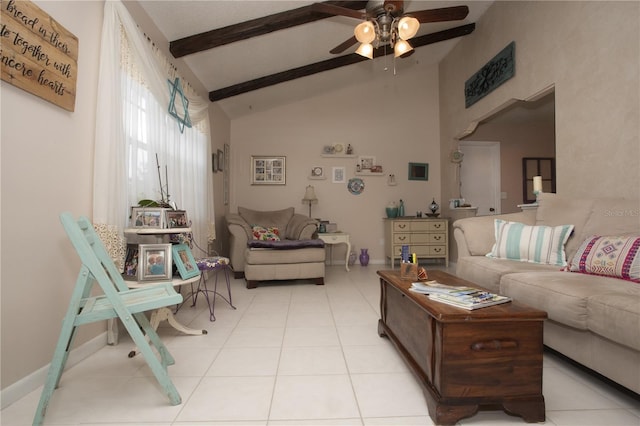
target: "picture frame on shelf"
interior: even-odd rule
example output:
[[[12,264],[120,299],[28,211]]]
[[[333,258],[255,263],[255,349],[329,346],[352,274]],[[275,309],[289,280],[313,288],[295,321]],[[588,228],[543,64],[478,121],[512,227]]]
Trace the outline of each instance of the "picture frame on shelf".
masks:
[[[139,256],[139,248],[138,244],[127,244],[124,265],[122,273],[123,279],[131,281],[138,281]]]
[[[346,181],[346,171],[345,167],[333,167],[332,170],[332,183],[345,183]]]
[[[177,244],[172,246],[173,259],[181,278],[184,280],[197,276],[200,274],[197,264],[188,244]]]
[[[286,156],[251,156],[251,185],[286,185]]]
[[[166,210],[166,219],[165,221],[167,228],[188,228],[189,224],[187,215],[186,211],[182,210]]]
[[[157,207],[132,207],[131,211],[130,224],[132,228],[154,228],[161,229],[165,227],[165,208]]]
[[[310,176],[313,178],[323,178],[324,176],[324,168],[319,166],[316,166],[312,167]]]
[[[139,262],[138,273],[138,281],[163,281],[172,279],[172,244],[140,244],[138,258]]]
[[[360,156],[359,155],[358,160],[359,171],[367,170],[371,170],[372,167],[376,165],[376,157],[372,156]]]
[[[428,163],[414,163],[410,162],[408,165],[408,180],[421,180],[428,181]]]

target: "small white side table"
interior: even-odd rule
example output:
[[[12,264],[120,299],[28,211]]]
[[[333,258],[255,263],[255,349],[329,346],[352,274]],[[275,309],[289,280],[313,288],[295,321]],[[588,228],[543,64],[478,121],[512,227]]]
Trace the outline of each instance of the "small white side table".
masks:
[[[333,232],[329,233],[318,233],[318,237],[330,246],[330,262],[332,258],[332,246],[336,244],[346,244],[347,246],[346,254],[345,259],[345,267],[346,271],[350,271],[348,263],[349,257],[351,250],[350,238],[349,234],[342,232]]]

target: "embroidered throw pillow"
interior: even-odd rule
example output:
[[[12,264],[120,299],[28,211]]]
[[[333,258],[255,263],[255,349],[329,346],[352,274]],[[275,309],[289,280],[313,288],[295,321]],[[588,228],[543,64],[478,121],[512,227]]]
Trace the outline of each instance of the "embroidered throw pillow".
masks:
[[[596,275],[600,275],[614,277],[640,283],[640,236],[600,236],[594,235],[585,239],[577,251],[571,262],[570,271]]]
[[[513,260],[525,262],[563,266],[567,265],[565,250],[565,245],[573,230],[574,225],[548,226],[531,226],[516,222],[510,222],[500,219],[494,219],[496,241],[491,252],[486,255],[488,257]]]
[[[276,227],[264,227],[257,225],[253,225],[252,228],[253,237],[255,240],[270,241],[279,241],[280,239],[279,229]]]

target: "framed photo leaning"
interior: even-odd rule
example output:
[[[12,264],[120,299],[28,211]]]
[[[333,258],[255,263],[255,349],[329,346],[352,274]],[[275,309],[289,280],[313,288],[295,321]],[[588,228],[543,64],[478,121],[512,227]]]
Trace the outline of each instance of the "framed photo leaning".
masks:
[[[286,156],[251,156],[251,185],[286,185]]]
[[[138,258],[138,281],[160,281],[172,279],[172,255],[171,244],[140,244]]]
[[[182,279],[185,280],[199,275],[200,272],[194,257],[188,245],[186,244],[176,244],[172,246],[173,258],[179,273]]]

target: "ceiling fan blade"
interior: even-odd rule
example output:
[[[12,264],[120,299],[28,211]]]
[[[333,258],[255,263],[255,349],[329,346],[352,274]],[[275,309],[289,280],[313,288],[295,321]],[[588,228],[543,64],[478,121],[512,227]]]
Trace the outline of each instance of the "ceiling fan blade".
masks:
[[[469,12],[468,6],[456,6],[454,7],[449,7],[436,9],[416,11],[414,12],[408,12],[407,14],[416,18],[420,23],[439,22],[459,20],[465,19]]]
[[[367,19],[367,13],[363,11],[360,11],[343,7],[328,3],[312,3],[312,9],[317,12],[324,13],[332,15],[341,16],[345,16],[357,19]]]
[[[330,53],[334,54],[338,54],[343,52],[350,47],[356,44],[357,40],[355,36],[353,36],[347,40],[339,45],[330,50]]]

